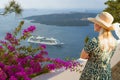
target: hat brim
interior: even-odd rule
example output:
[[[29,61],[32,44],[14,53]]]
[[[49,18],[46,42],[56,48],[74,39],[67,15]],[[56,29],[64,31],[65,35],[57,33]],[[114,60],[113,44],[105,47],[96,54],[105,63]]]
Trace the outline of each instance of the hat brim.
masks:
[[[111,25],[113,24],[109,25],[101,21],[99,21],[95,18],[88,18],[88,20],[99,25],[105,29],[108,30],[114,30],[113,25]]]

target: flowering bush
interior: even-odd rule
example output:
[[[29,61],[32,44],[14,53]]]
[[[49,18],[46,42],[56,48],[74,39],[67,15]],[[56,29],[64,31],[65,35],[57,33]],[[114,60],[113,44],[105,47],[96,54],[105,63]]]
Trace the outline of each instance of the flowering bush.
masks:
[[[30,80],[34,77],[41,74],[46,73],[52,70],[62,68],[60,67],[65,67],[66,69],[70,68],[68,69],[74,70],[74,68],[80,65],[79,63],[72,60],[67,60],[65,61],[58,58],[50,58],[46,55],[48,55],[48,52],[45,50],[47,46],[43,45],[38,46],[40,47],[34,48],[31,46],[29,46],[21,45],[21,41],[27,39],[27,38],[32,35],[29,33],[31,33],[36,29],[35,26],[31,26],[26,29],[23,30],[23,32],[22,36],[19,37],[17,36],[19,32],[20,32],[22,27],[24,23],[22,20],[17,28],[16,27],[13,33],[7,33],[5,37],[5,40],[0,40],[0,72],[0,80]]]

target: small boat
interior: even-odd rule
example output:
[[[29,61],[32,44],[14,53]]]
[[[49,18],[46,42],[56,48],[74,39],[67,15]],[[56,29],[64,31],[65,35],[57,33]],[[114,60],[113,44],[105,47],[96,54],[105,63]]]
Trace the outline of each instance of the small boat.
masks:
[[[52,38],[48,38],[39,36],[32,36],[28,38],[28,42],[32,43],[36,43],[48,45],[61,45],[65,43],[62,43],[58,40],[54,38],[50,37]]]

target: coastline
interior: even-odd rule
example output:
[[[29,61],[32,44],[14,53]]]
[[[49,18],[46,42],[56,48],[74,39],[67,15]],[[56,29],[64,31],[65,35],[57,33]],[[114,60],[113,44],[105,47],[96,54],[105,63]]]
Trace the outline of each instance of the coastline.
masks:
[[[71,26],[69,27],[76,26],[80,26],[78,27],[85,26],[89,26],[89,24],[92,23],[87,20],[88,17],[95,17],[96,13],[92,13],[88,12],[90,13],[82,12],[76,12],[70,13],[71,12],[67,13],[62,13],[56,14],[58,13],[54,14],[40,15],[26,17],[23,19],[28,20],[30,20],[32,24],[33,23],[38,23],[48,25],[61,26],[65,26],[63,27],[67,26]]]

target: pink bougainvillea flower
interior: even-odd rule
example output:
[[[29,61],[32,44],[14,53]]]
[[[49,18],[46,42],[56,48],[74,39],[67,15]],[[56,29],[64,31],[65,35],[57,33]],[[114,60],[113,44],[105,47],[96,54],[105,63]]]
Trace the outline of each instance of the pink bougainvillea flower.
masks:
[[[6,80],[7,78],[7,76],[5,72],[0,68],[0,80]]]
[[[49,70],[54,70],[56,67],[56,65],[54,64],[48,64],[47,66]]]
[[[5,40],[9,40],[14,38],[13,37],[11,33],[7,33],[5,37]]]
[[[35,26],[32,26],[28,27],[28,28],[23,30],[23,35],[27,36],[28,33],[32,32],[37,28]]]
[[[40,48],[45,49],[46,49],[46,45],[44,44],[40,44]]]
[[[10,76],[9,80],[19,80],[14,76]]]
[[[0,49],[4,49],[3,48],[0,44]]]
[[[15,47],[14,47],[10,45],[8,45],[9,52],[10,51],[12,51],[10,52],[15,51]]]
[[[32,32],[37,28],[35,26],[31,26],[26,29],[30,32]]]
[[[34,76],[38,76],[36,75],[41,74],[51,71],[50,70],[58,69],[64,67],[67,69],[69,68],[73,69],[72,68],[78,65],[76,62],[72,61],[67,61],[57,58],[52,58],[48,57],[48,52],[44,49],[46,49],[46,45],[43,44],[37,47],[38,48],[33,48],[30,46],[26,46],[20,45],[20,41],[23,40],[27,39],[30,35],[36,28],[35,26],[29,26],[28,28],[23,30],[23,35],[19,37],[16,37],[17,31],[16,34],[7,33],[5,37],[5,42],[4,40],[0,40],[0,52],[4,54],[0,54],[0,80],[32,80],[30,79]]]

